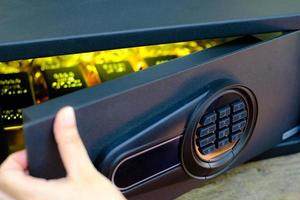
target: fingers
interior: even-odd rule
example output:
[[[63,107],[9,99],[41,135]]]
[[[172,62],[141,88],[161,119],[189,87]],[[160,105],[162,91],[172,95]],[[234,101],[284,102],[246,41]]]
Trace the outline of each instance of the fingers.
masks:
[[[7,170],[11,170],[23,172],[27,170],[28,166],[27,159],[27,155],[25,150],[14,153],[8,157],[9,158],[5,160],[1,167],[2,169]]]
[[[12,197],[16,199],[20,199],[20,195],[28,194],[28,192],[33,190],[37,191],[40,187],[42,190],[44,181],[39,179],[35,179],[31,177],[28,176],[26,172],[28,167],[27,160],[26,151],[22,151],[15,153],[8,157],[0,167],[0,193],[4,196],[5,196],[1,191],[4,192]],[[6,199],[8,199],[7,196]]]
[[[69,177],[76,177],[90,169],[93,169],[93,166],[90,160],[86,150],[79,135],[76,123],[75,113],[72,107],[64,107],[57,113],[56,118],[54,124],[54,133],[60,154],[66,170]]]
[[[14,200],[6,194],[0,191],[0,199],[3,200]]]

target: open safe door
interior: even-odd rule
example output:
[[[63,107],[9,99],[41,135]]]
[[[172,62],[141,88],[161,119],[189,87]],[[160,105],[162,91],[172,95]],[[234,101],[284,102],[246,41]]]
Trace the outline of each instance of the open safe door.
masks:
[[[56,178],[63,177],[65,173],[53,136],[52,127],[55,114],[62,106],[69,105],[74,107],[80,133],[90,157],[97,169],[111,180],[130,199],[170,199],[240,164],[269,149],[283,140],[283,134],[299,125],[300,103],[300,32],[292,32],[268,41],[263,41],[251,36],[239,38],[225,44],[164,63],[156,67],[93,87],[51,100],[47,102],[24,110],[25,123],[24,128],[26,144],[29,159],[30,173],[34,176],[46,178]]]

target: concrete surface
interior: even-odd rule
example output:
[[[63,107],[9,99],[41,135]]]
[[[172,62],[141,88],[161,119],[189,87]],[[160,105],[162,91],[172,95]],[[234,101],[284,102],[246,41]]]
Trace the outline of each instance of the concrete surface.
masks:
[[[239,199],[248,200],[300,200],[300,153],[292,155],[249,163],[236,168],[223,175],[212,180],[206,185],[200,188],[191,191],[177,198],[177,200],[235,200]]]

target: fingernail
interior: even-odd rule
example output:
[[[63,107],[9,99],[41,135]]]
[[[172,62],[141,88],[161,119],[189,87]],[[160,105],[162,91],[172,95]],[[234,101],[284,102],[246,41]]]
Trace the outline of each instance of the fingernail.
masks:
[[[62,117],[63,125],[66,126],[74,126],[76,123],[75,113],[73,108],[69,106],[62,108],[61,119]]]

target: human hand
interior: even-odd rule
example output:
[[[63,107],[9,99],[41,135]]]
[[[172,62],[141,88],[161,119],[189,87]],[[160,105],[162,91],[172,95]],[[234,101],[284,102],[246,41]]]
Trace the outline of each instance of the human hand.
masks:
[[[20,200],[83,200],[89,199],[90,200],[98,199],[105,200],[124,200],[125,198],[117,188],[105,177],[96,170],[93,165],[81,140],[77,129],[74,111],[71,107],[65,107],[58,112],[54,123],[54,133],[56,142],[64,165],[67,173],[66,177],[61,179],[49,180],[33,177],[28,174],[28,164],[26,151],[22,151],[15,153],[8,157],[0,167],[0,191],[2,194],[1,200],[7,200],[11,199]]]

